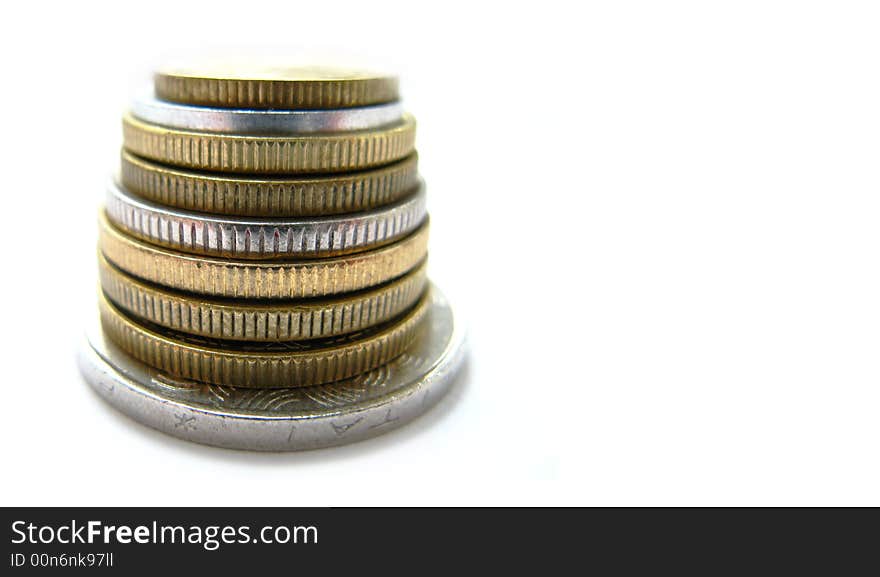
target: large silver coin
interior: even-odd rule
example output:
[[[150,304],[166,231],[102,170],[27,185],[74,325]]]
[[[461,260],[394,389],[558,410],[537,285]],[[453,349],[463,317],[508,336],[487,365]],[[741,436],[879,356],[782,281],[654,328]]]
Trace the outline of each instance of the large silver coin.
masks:
[[[414,193],[400,201],[380,208],[354,214],[294,219],[266,219],[240,218],[177,210],[139,198],[111,181],[106,198],[106,212],[109,219],[120,228],[145,241],[171,248],[196,254],[237,258],[318,257],[346,254],[385,244],[410,233],[424,221],[426,214],[425,186],[422,182]]]
[[[80,353],[79,364],[85,379],[107,402],[135,420],[176,437],[200,443],[229,448],[263,451],[293,451],[341,445],[379,435],[402,425],[426,411],[447,392],[464,357],[463,334],[446,299],[435,287],[432,291],[432,303],[421,334],[405,354],[388,364],[358,377],[326,385],[291,389],[249,390],[172,380],[127,355],[104,338],[97,323]]]
[[[131,105],[131,113],[139,119],[150,123],[183,130],[224,133],[288,135],[306,133],[334,132],[373,129],[400,121],[404,109],[399,102],[354,108],[315,110],[272,110],[216,108],[179,104],[160,100],[148,94],[133,101]]]

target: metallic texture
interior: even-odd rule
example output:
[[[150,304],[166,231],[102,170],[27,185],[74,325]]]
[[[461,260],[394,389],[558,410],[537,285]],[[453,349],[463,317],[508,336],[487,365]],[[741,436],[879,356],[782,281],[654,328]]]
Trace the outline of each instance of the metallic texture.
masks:
[[[99,220],[100,247],[106,258],[117,267],[142,280],[162,285],[168,288],[219,297],[288,299],[324,296],[363,289],[387,282],[410,271],[426,257],[429,225],[428,220],[410,235],[383,247],[364,252],[333,258],[291,261],[249,261],[196,256],[165,249],[149,244],[123,233],[111,224],[102,211]]]
[[[317,177],[273,180],[233,175],[220,176],[171,168],[138,157],[122,151],[120,179],[125,188],[150,201],[181,209],[246,217],[287,217],[316,216],[357,212],[374,208],[398,201],[418,186],[417,157],[415,153],[398,162],[373,170]]]
[[[405,114],[400,122],[381,128],[371,130],[289,136],[234,135],[180,130],[147,123],[126,114],[123,118],[123,135],[124,147],[135,154],[167,164],[203,170],[238,173],[282,174],[318,172],[327,173],[366,169],[402,159],[413,152],[415,139],[415,122],[412,116]]]
[[[361,251],[388,243],[411,232],[423,222],[426,216],[425,194],[423,185],[412,195],[394,204],[366,212],[342,216],[316,217],[306,220],[265,219],[256,220],[179,211],[139,199],[114,183],[109,183],[106,199],[106,214],[112,223],[129,234],[151,243],[195,254],[252,259],[306,258],[341,255]]]
[[[156,95],[164,100],[197,105],[240,108],[273,109],[341,108],[363,106],[398,100],[398,81],[396,77],[365,72],[315,67],[283,68],[262,68],[234,66],[208,67],[200,66],[193,68],[168,68],[157,72],[154,77]]]
[[[118,309],[101,293],[99,297],[99,308],[102,327],[106,336],[132,357],[176,378],[234,387],[267,388],[308,386],[342,380],[376,368],[403,353],[413,341],[430,306],[431,298],[428,293],[402,318],[371,330],[329,340],[255,345],[223,343],[157,331],[150,327],[133,321]]]
[[[403,114],[403,106],[397,102],[364,107],[321,110],[271,110],[237,109],[185,105],[156,99],[150,94],[132,101],[131,113],[140,120],[158,125],[186,130],[224,133],[290,135],[306,133],[319,133],[373,129],[400,121]]]
[[[211,299],[172,291],[140,281],[116,268],[99,254],[99,270],[102,289],[109,300],[128,315],[166,329],[212,339],[260,342],[271,342],[327,338],[361,331],[389,321],[409,310],[419,299],[427,285],[425,262],[401,278],[373,289],[346,294],[333,299],[284,301],[248,301]]]
[[[408,350],[389,363],[356,377],[335,383],[304,388],[262,390],[233,388],[174,380],[126,354],[103,336],[96,326],[79,354],[79,366],[86,380],[103,399],[128,416],[148,426],[185,440],[227,448],[264,451],[291,451],[343,445],[385,433],[414,419],[439,401],[451,386],[464,358],[463,332],[448,303],[435,287],[422,330]]]

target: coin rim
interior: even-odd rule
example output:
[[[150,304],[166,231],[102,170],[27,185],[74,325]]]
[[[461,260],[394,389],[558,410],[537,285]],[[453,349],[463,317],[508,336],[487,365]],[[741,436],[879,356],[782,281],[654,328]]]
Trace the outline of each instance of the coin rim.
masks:
[[[344,445],[380,435],[395,429],[415,419],[436,404],[455,386],[467,354],[463,323],[434,285],[435,299],[431,315],[439,308],[447,309],[452,318],[449,332],[437,337],[445,340],[442,350],[431,357],[432,361],[418,377],[405,383],[387,386],[387,395],[326,410],[286,414],[263,414],[238,408],[226,409],[185,402],[165,395],[152,376],[153,370],[118,349],[104,337],[96,319],[89,327],[80,347],[78,365],[86,383],[107,403],[133,420],[169,435],[192,442],[224,448],[259,451],[297,451]],[[179,426],[190,419],[198,424],[194,427]]]
[[[313,258],[338,256],[360,252],[385,245],[416,230],[427,216],[425,186],[423,180],[411,195],[383,207],[350,215],[301,218],[294,220],[280,218],[260,219],[219,216],[171,208],[137,197],[112,180],[107,187],[105,207],[108,218],[116,227],[146,242],[191,254],[253,260],[288,258]],[[280,250],[282,240],[289,250]],[[296,238],[302,239],[298,244],[292,241]]]
[[[332,299],[261,302],[212,299],[168,290],[139,280],[111,264],[99,251],[98,262],[100,285],[105,295],[116,307],[125,311],[128,315],[171,330],[218,340],[264,342],[296,341],[334,337],[361,331],[393,320],[411,308],[424,293],[428,284],[426,271],[427,263],[423,262],[410,272],[380,287],[348,294]],[[296,316],[301,320],[293,324],[300,327],[308,327],[308,331],[301,330],[283,337],[269,335],[269,327],[290,324],[280,319]],[[131,306],[132,301],[145,304],[136,307]],[[348,324],[345,323],[346,310],[351,310],[348,314]],[[320,321],[319,328],[315,330],[316,319]],[[237,330],[235,323],[236,318],[240,318]],[[363,319],[365,309],[368,317]],[[201,319],[196,323],[190,319]]]
[[[397,201],[409,194],[418,184],[418,155],[415,151],[405,158],[385,166],[356,172],[286,179],[248,178],[240,175],[204,173],[160,164],[122,149],[119,182],[135,194],[156,203],[185,210],[243,217],[305,217],[347,214],[377,208]],[[331,204],[325,200],[316,206],[315,197],[325,198],[333,196],[338,200]],[[265,208],[253,207],[265,203]]]
[[[402,103],[398,101],[359,107],[303,110],[258,109],[246,108],[226,108],[190,105],[158,99],[151,94],[143,94],[131,101],[130,110],[132,115],[143,122],[182,130],[226,134],[252,134],[286,136],[301,134],[328,133],[377,129],[401,121],[404,111]]]
[[[385,246],[354,254],[321,259],[282,260],[278,261],[227,259],[194,255],[175,251],[149,244],[125,233],[114,226],[102,210],[99,215],[99,246],[109,261],[119,268],[137,278],[173,289],[217,297],[281,299],[319,297],[358,290],[382,284],[405,274],[426,258],[430,219],[426,218],[422,225],[409,235]]]
[[[156,95],[161,99],[184,104],[238,108],[268,109],[272,108],[295,109],[316,109],[357,107],[395,101],[399,99],[399,80],[397,76],[366,72],[369,76],[354,78],[324,79],[289,79],[223,78],[219,75],[213,76],[209,72],[203,73],[179,69],[167,68],[156,71],[152,77]]]
[[[176,378],[223,386],[263,389],[310,386],[343,380],[371,370],[388,362],[403,353],[416,337],[432,301],[429,289],[412,308],[399,318],[378,328],[334,344],[318,346],[311,350],[277,351],[226,350],[206,344],[199,344],[182,341],[171,335],[162,334],[140,324],[123,313],[99,290],[98,305],[103,330],[110,340],[131,356],[164,373]],[[290,374],[291,369],[301,374],[296,376]]]
[[[141,121],[127,111],[123,116],[123,147],[136,154],[169,165],[224,173],[281,174],[333,173],[378,167],[404,158],[415,150],[416,123],[412,115],[404,113],[400,122],[376,129],[368,130],[286,136],[271,136],[213,133],[176,129]]]

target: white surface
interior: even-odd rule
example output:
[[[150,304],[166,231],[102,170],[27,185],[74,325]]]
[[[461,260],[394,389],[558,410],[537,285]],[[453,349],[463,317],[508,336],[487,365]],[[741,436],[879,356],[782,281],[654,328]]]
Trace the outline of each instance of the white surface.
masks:
[[[246,505],[519,504],[663,505],[878,504],[880,421],[880,226],[880,95],[878,13],[874,3],[806,2],[544,2],[529,6],[400,2],[266,3],[250,10],[219,0],[194,6],[184,2],[112,3],[91,10],[74,3],[20,3],[0,22],[4,239],[23,241],[36,223],[55,236],[34,254],[29,244],[4,255],[3,295],[2,505]],[[84,319],[94,308],[95,215],[107,174],[117,168],[121,112],[155,62],[227,41],[332,49],[399,70],[408,107],[419,119],[418,144],[432,212],[431,274],[469,317],[472,363],[456,397],[416,425],[359,445],[303,454],[265,455],[223,451],[180,442],[124,420],[91,394],[75,371],[74,352]]]

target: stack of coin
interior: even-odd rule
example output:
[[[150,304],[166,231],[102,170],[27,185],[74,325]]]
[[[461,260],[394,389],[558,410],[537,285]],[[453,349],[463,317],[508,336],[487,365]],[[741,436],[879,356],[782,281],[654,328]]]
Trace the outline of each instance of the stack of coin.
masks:
[[[110,184],[99,224],[100,325],[81,359],[85,376],[107,400],[142,422],[184,438],[220,446],[268,450],[302,449],[339,444],[371,436],[411,419],[441,397],[461,359],[461,342],[447,302],[426,277],[428,226],[424,182],[418,177],[414,119],[402,110],[395,76],[322,68],[204,69],[163,69],[155,75],[154,90],[135,99],[124,119],[120,176]]]

